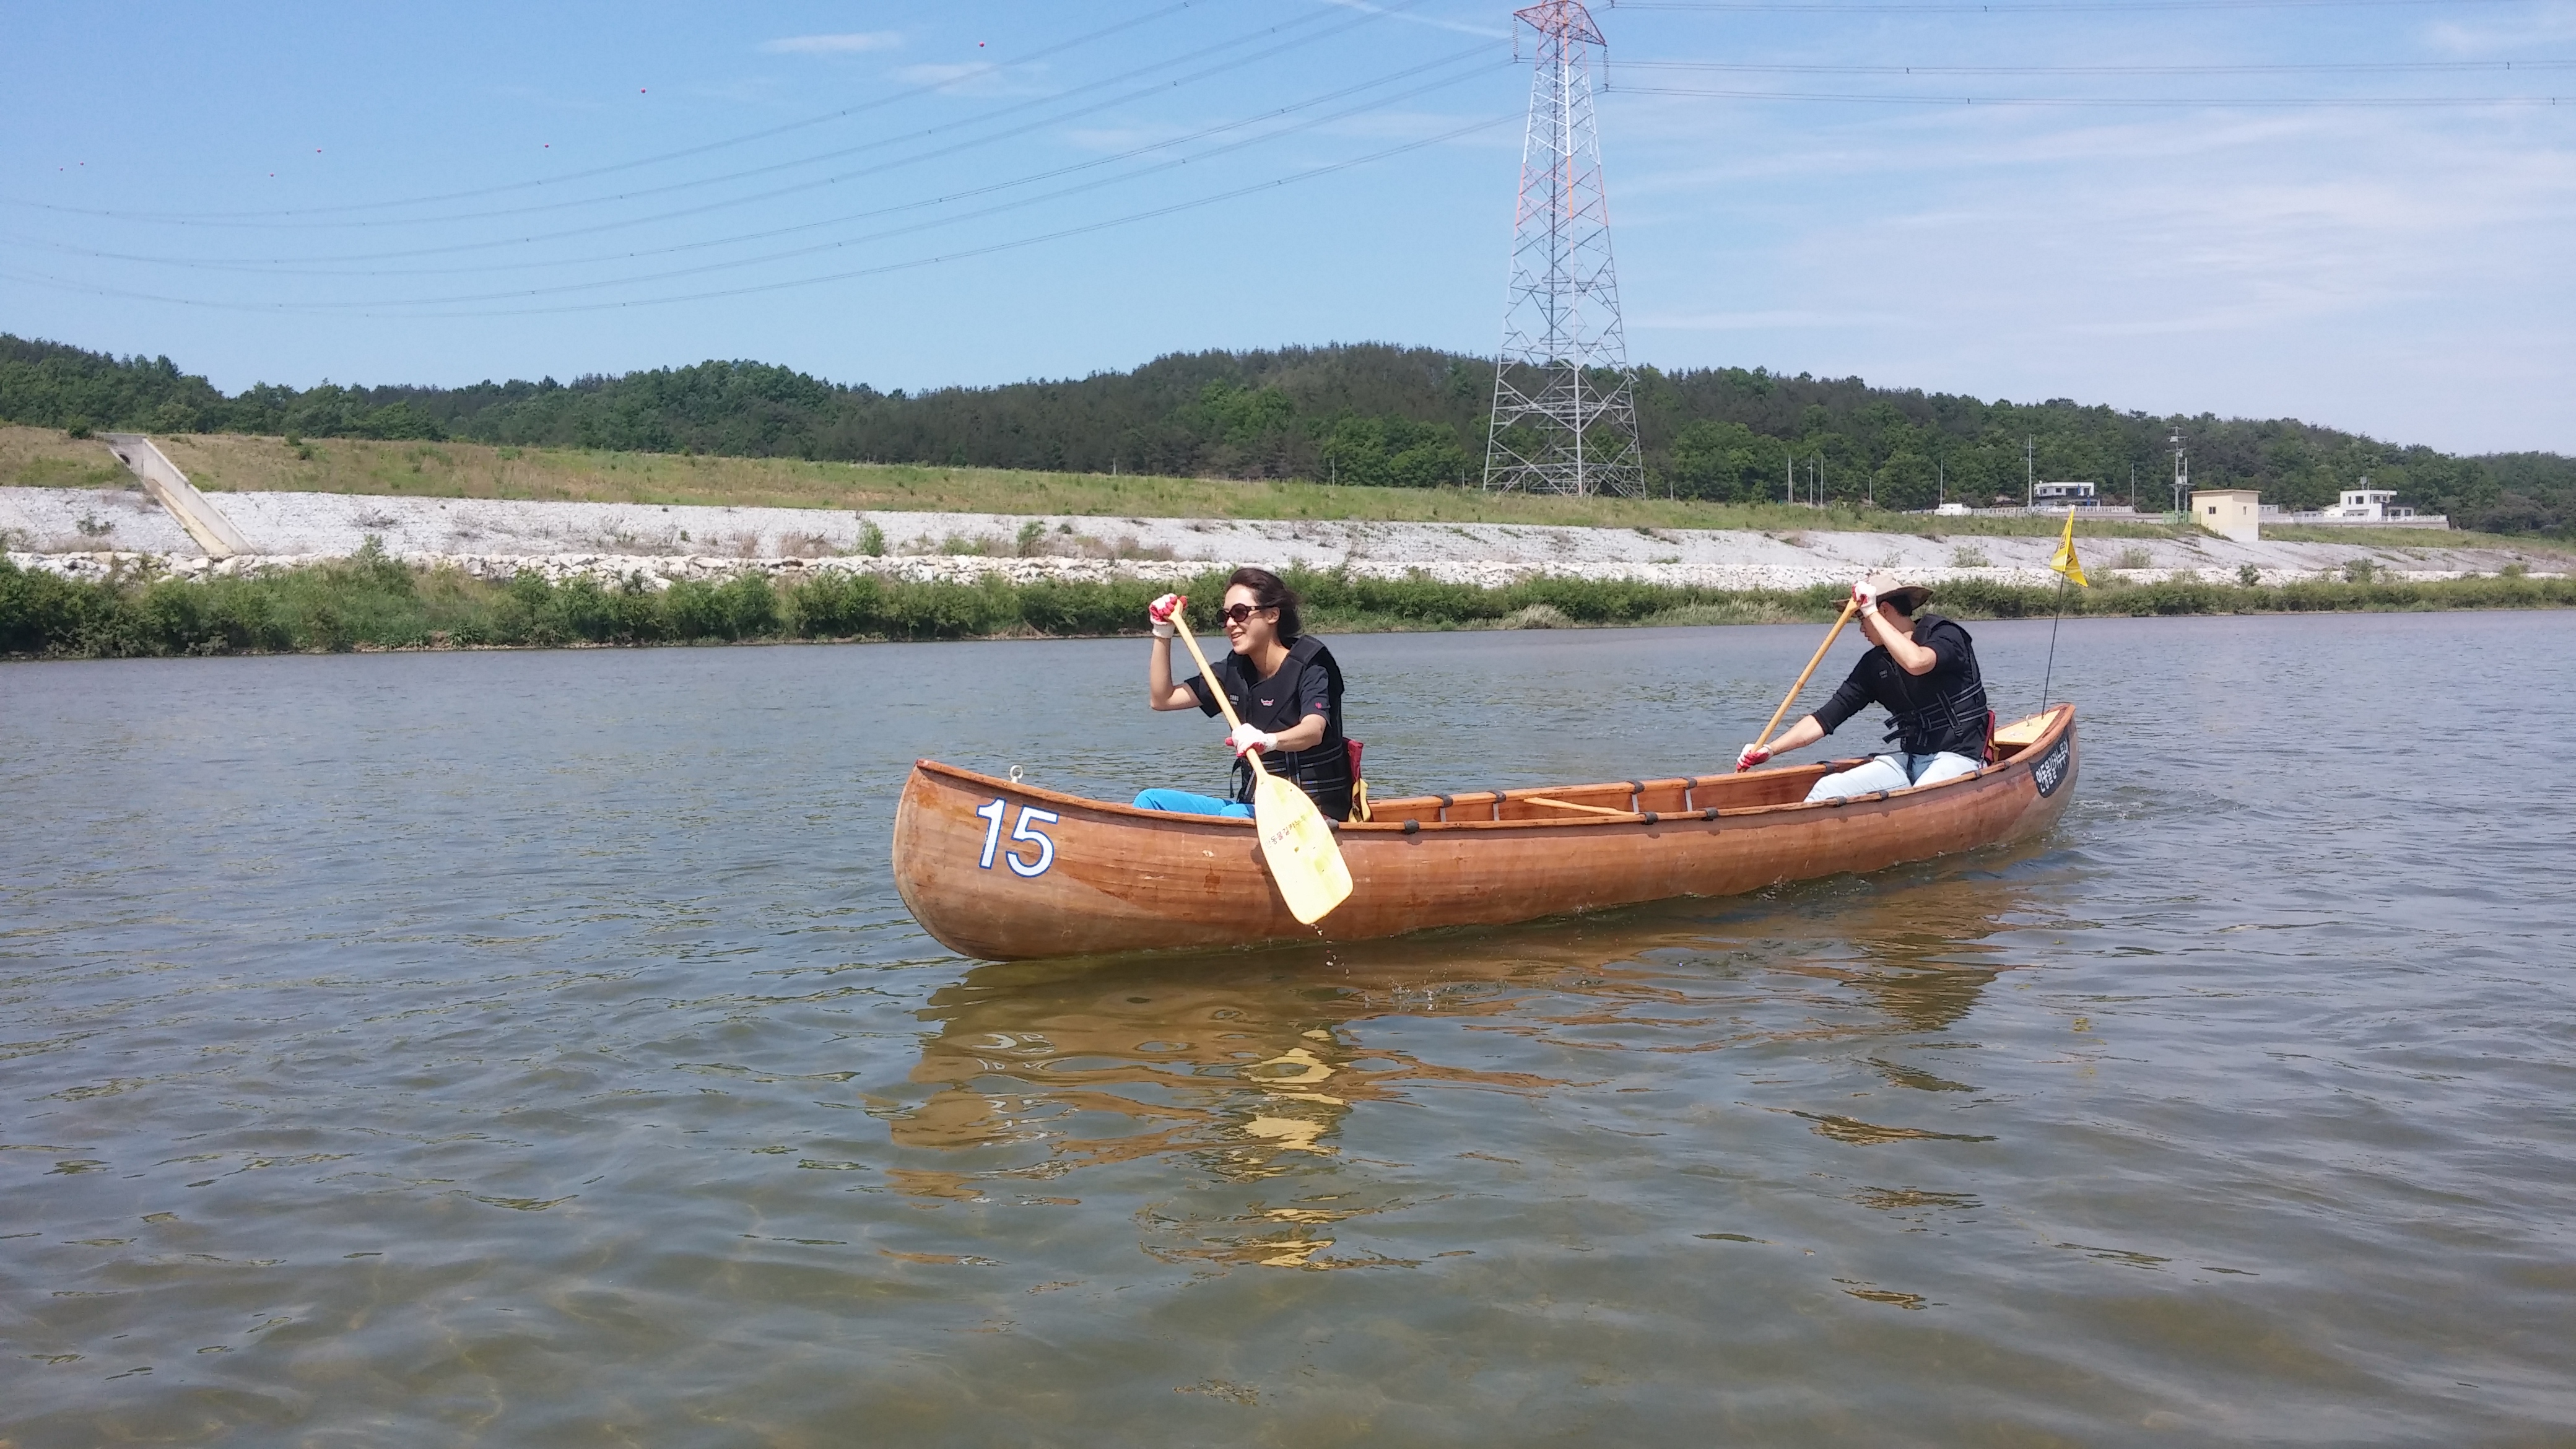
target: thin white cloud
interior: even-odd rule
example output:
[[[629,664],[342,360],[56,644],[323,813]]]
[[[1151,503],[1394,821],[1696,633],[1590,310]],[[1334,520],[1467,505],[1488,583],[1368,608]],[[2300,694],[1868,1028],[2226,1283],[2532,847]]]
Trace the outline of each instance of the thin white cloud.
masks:
[[[2576,302],[2564,239],[2576,225],[2576,145],[2545,116],[2463,112],[2184,113],[2119,119],[2019,113],[1830,117],[1803,108],[1708,108],[1703,127],[1629,125],[1613,135],[1610,188],[1627,242],[1619,254],[1633,331],[1658,336],[1668,364],[1743,361],[1993,396],[2073,396],[2156,410],[2292,416],[2455,449],[2568,446],[2567,411],[2552,401],[2576,385],[2576,361],[2557,322]]]
[[[1753,331],[1786,328],[1869,328],[1906,327],[1913,319],[1893,312],[1833,312],[1798,309],[1774,309],[1761,311],[1684,314],[1643,314],[1630,319],[1627,325],[1633,330],[1684,331]]]
[[[758,47],[764,53],[827,56],[855,54],[897,48],[902,44],[902,36],[897,31],[816,34],[781,38],[765,42]]]
[[[1193,134],[1196,128],[1178,124],[1074,128],[1063,133],[1063,139],[1075,148],[1104,152],[1122,152],[1139,147],[1173,140]]]
[[[1452,131],[1477,119],[1473,113],[1409,111],[1386,111],[1353,116],[1321,128],[1322,134],[1369,139],[1412,139],[1430,137]],[[1521,127],[1494,127],[1458,138],[1451,144],[1476,149],[1519,149],[1522,143]]]
[[[1322,0],[1328,5],[1386,17],[1421,26],[1494,39],[1507,39],[1511,33],[1508,29],[1432,15],[1417,15],[1360,0]]]
[[[981,96],[1043,94],[1043,88],[1035,84],[1029,73],[1036,67],[1007,67],[989,62],[963,63],[923,63],[903,67],[896,72],[896,79],[911,85],[936,87],[946,94]]]
[[[2432,46],[2454,55],[2506,58],[2519,58],[2514,52],[2530,46],[2557,43],[2576,38],[2576,4],[2539,5],[2520,16],[2480,17],[2478,24],[2446,20],[2426,26],[2424,36]]]

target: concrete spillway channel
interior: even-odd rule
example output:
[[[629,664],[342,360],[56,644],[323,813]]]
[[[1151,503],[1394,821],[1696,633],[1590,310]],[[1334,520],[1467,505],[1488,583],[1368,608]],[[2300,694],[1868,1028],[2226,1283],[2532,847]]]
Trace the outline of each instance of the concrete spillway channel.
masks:
[[[147,493],[167,511],[210,558],[219,559],[248,555],[254,551],[248,541],[145,435],[109,432],[99,436],[116,458],[138,478]]]

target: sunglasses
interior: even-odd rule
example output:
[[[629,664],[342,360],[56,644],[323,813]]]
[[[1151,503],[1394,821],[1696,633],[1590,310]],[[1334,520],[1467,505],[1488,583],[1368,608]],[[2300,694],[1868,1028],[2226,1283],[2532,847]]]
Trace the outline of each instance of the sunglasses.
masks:
[[[1218,616],[1221,620],[1238,625],[1244,624],[1256,613],[1265,612],[1267,606],[1260,606],[1238,603],[1220,611]]]

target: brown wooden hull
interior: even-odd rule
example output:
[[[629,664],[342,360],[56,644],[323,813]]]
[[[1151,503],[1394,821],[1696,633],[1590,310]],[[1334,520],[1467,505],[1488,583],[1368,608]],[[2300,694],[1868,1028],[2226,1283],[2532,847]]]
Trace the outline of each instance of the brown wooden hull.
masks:
[[[2052,827],[2070,799],[2076,766],[2074,707],[2057,705],[2033,742],[1969,778],[1837,803],[1802,804],[1813,779],[1852,760],[1762,772],[1388,800],[1375,806],[1373,823],[1345,823],[1337,834],[1355,884],[1351,897],[1315,927],[1301,926],[1287,911],[1264,866],[1251,821],[1145,811],[1018,784],[926,760],[916,763],[898,807],[893,845],[895,883],[912,915],[941,943],[967,956],[1009,959],[1311,939],[1360,940],[1443,926],[1502,924],[1683,896],[1722,896],[2030,838]]]

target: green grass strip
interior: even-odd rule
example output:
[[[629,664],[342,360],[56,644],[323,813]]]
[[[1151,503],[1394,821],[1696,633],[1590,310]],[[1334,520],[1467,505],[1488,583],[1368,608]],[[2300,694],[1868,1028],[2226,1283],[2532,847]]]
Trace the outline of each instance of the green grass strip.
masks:
[[[103,658],[378,649],[672,644],[796,640],[928,640],[1005,637],[1074,637],[1140,633],[1146,603],[1171,586],[1157,581],[918,583],[833,571],[782,584],[751,570],[719,583],[680,581],[665,589],[582,577],[555,584],[530,571],[505,584],[481,581],[451,570],[422,571],[370,549],[346,560],[237,578],[183,580],[149,574],[83,582],[0,562],[0,657]],[[1741,591],[1546,577],[1497,588],[1324,572],[1291,572],[1315,632],[1718,624],[1830,620],[1846,593],[1832,584],[1794,591]],[[2567,607],[2576,604],[2576,579],[2481,577],[2438,582],[2306,582],[2277,587],[2176,581],[2066,591],[2067,614],[2129,616]],[[1937,608],[1963,619],[2048,617],[2058,602],[2055,589],[1962,581],[1940,586]],[[1227,571],[1212,568],[1178,590],[1209,601],[1221,596]]]

